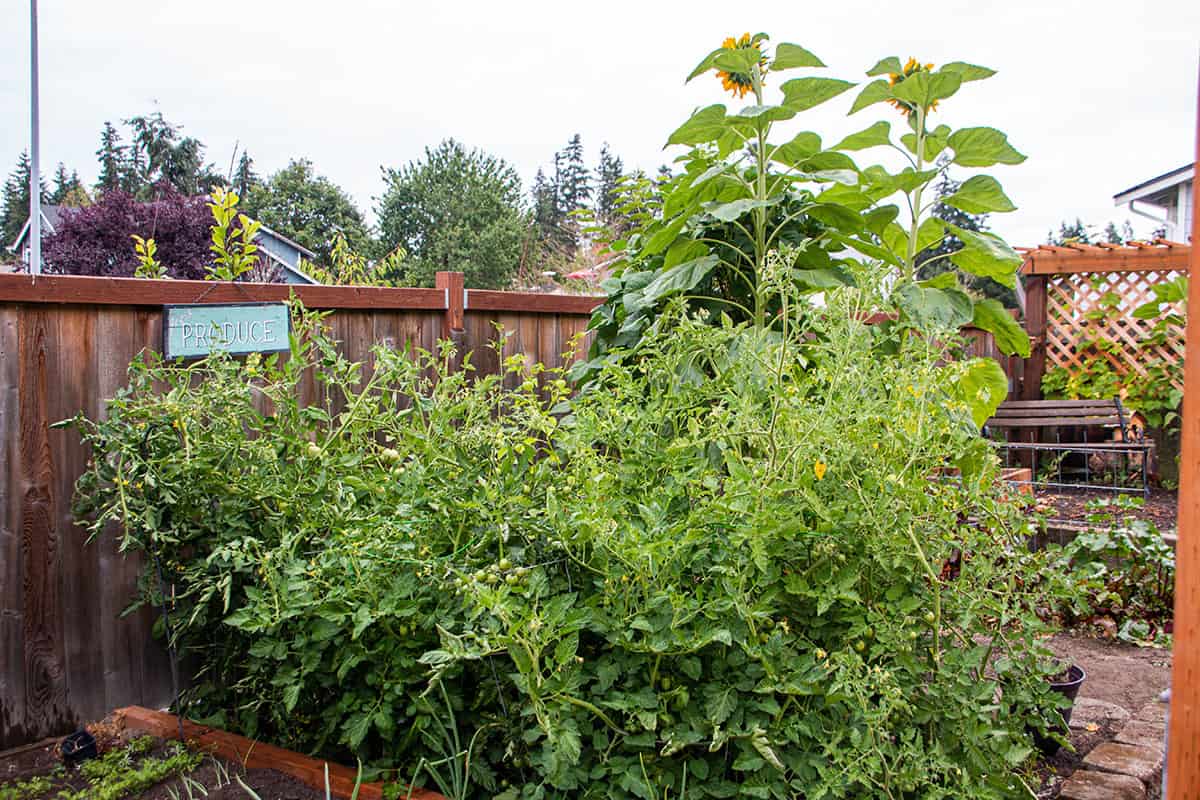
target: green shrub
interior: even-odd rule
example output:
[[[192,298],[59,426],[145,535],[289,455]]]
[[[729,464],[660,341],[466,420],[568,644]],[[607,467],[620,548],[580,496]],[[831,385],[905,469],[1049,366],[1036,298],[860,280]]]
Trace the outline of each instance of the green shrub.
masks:
[[[670,332],[649,335],[631,364],[610,366],[563,417],[566,383],[513,357],[506,377],[445,373],[445,357],[375,350],[372,376],[340,357],[313,314],[300,315],[290,357],[238,362],[222,356],[188,365],[138,360],[103,422],[79,421],[96,458],[79,485],[79,507],[96,535],[119,521],[124,549],[148,551],[168,576],[172,623],[185,658],[200,666],[184,708],[190,715],[290,746],[348,758],[352,752],[407,779],[419,761],[445,760],[437,731],[450,718],[471,749],[469,773],[483,797],[512,785],[506,797],[629,797],[686,796],[1011,797],[1011,769],[1029,755],[1024,727],[1044,697],[1030,574],[1040,566],[1023,548],[1024,524],[993,490],[997,469],[956,386],[964,364],[940,364],[940,348],[857,321],[862,289],[833,295],[826,310],[791,303],[781,332],[696,320],[675,310]],[[301,407],[301,376],[312,368],[320,400]],[[142,600],[163,602],[150,566]],[[891,336],[899,357],[879,358],[880,336]],[[950,463],[963,470],[957,481],[935,476]]]

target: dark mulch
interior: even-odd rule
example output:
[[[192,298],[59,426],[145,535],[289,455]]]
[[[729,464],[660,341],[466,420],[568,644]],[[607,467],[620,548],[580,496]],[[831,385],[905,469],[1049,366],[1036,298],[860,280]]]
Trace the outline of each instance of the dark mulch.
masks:
[[[219,767],[217,760],[210,756],[187,776],[204,786],[209,800],[253,800],[233,777],[237,776],[263,800],[324,800],[324,795],[290,776],[268,769],[243,769],[241,765],[222,760]],[[59,740],[49,740],[33,747],[16,749],[0,753],[0,787],[9,786],[39,775],[50,775],[56,766],[62,763],[58,750]],[[135,795],[129,795],[127,800],[172,800],[172,788],[180,798],[189,796],[180,779],[172,778]],[[64,789],[76,791],[87,787],[87,782],[74,768],[69,768],[55,779],[51,790],[30,800],[52,800]],[[167,743],[159,741],[149,755],[162,755]],[[121,746],[116,738],[106,742],[101,738],[101,746]]]
[[[1047,507],[1046,513],[1051,521],[1085,524],[1092,513],[1087,506],[1097,499],[1113,499],[1116,493],[1110,491],[1094,489],[1039,489],[1035,491],[1037,501]],[[1176,529],[1177,511],[1177,491],[1153,488],[1149,497],[1141,509],[1126,511],[1110,509],[1104,513],[1112,513],[1119,519],[1145,519],[1153,522],[1160,531],[1167,532]],[[1132,496],[1140,498],[1140,493]]]

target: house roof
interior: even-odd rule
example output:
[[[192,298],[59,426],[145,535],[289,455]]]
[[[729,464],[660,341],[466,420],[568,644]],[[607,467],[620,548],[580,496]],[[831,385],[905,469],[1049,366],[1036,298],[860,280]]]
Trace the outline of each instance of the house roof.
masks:
[[[61,219],[63,206],[43,203],[41,207],[41,216],[45,227],[44,232],[53,234]],[[28,229],[30,225],[28,218],[13,243],[7,247],[12,252],[19,250],[28,233]]]
[[[260,234],[264,233],[296,249],[306,258],[313,261],[317,256],[314,252],[263,224],[260,224]]]
[[[1194,179],[1194,163],[1189,163],[1184,166],[1150,179],[1114,195],[1114,204],[1122,205],[1136,201],[1142,201],[1157,205],[1164,205],[1175,197],[1176,187]]]

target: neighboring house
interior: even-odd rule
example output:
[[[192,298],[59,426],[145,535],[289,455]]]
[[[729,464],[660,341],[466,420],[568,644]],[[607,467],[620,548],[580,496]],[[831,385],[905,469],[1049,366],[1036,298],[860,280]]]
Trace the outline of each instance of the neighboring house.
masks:
[[[301,258],[312,261],[318,258],[316,254],[299,244],[263,225],[255,238],[255,242],[265,256],[264,262],[276,264],[280,269],[286,283],[293,284],[314,284],[318,282],[301,270]]]
[[[48,204],[41,204],[41,224],[43,237],[53,234],[61,218],[61,212],[64,206]],[[27,219],[14,242],[8,247],[8,251],[20,254],[19,265],[28,265],[30,256],[30,248],[28,240],[28,233],[31,222]],[[18,265],[13,265],[14,272]]]
[[[315,280],[301,270],[301,259],[313,260],[317,258],[316,254],[299,244],[265,226],[261,226],[255,240],[259,247],[266,265],[278,267],[285,283],[292,284],[316,284]],[[42,234],[46,236],[53,234],[62,217],[63,206],[42,204]],[[19,264],[27,266],[30,258],[30,248],[28,240],[29,223],[27,219],[16,240],[7,248],[11,252],[20,252]]]
[[[1165,230],[1164,239],[1177,242],[1186,242],[1190,241],[1194,211],[1192,201],[1195,172],[1194,164],[1187,165],[1139,184],[1114,196],[1114,201],[1117,206],[1127,205],[1132,213],[1154,221]]]

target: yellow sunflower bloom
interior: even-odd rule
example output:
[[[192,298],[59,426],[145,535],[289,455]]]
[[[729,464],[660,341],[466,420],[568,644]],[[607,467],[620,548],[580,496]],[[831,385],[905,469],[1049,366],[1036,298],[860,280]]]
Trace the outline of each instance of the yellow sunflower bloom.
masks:
[[[721,81],[723,88],[739,98],[743,98],[747,94],[753,91],[753,77],[749,74],[717,70],[717,76]],[[727,37],[722,44],[723,49],[733,50],[757,48],[759,44],[759,39],[753,37],[747,32],[740,37]],[[767,60],[764,54],[758,62],[760,76],[765,75],[767,68]]]
[[[933,63],[920,63],[914,58],[910,57],[900,73],[889,73],[889,85],[894,87],[913,75],[922,72],[932,72],[935,66]],[[893,98],[886,101],[906,116],[917,110],[914,106],[907,102]],[[930,107],[930,111],[936,110],[939,103],[935,100]]]

